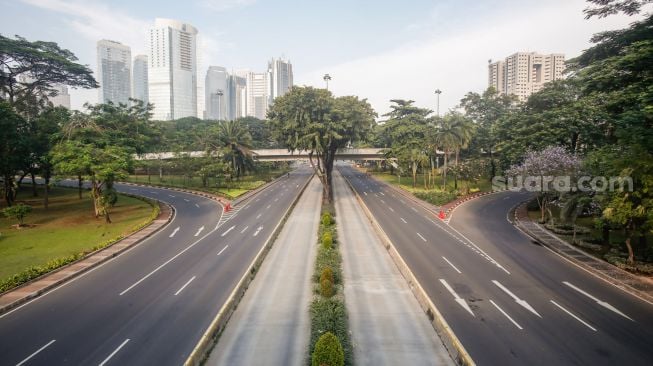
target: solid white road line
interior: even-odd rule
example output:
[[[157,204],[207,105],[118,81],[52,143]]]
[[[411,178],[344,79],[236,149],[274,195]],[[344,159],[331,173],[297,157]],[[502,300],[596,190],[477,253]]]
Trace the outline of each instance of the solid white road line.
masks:
[[[234,226],[232,226],[223,233],[221,234],[221,238],[222,237],[226,236],[229,232],[235,228],[235,224]]]
[[[247,226],[242,230],[241,230],[240,234],[241,232],[241,234],[245,232],[247,230],[249,226]]]
[[[586,322],[581,319],[577,316],[566,309],[552,300],[550,300],[553,304],[580,322],[592,330],[596,332],[597,330]]]
[[[260,201],[260,198],[258,198],[254,201],[256,202]]]
[[[128,343],[130,339],[126,339],[123,343],[114,350],[104,361],[99,364],[99,366],[103,366],[123,347]]]
[[[153,191],[149,191],[149,193],[157,195],[155,194],[160,194],[157,192]]]
[[[255,237],[257,236],[262,229],[263,228],[261,225],[260,228],[259,226],[253,235]]]
[[[427,239],[423,237],[420,233],[417,233],[418,236],[425,242],[427,242]]]
[[[180,227],[176,227],[178,228],[175,228],[173,232],[169,235],[170,238],[174,237],[176,234],[180,229]]]
[[[205,228],[203,225],[202,227],[198,229],[198,230],[194,236],[196,237],[200,235],[200,234],[204,229]]]
[[[491,281],[495,284],[495,285],[501,289],[511,297],[520,305],[528,310],[537,316],[541,318],[541,315],[536,311],[532,307],[528,302],[519,298],[498,281],[494,280]]]
[[[519,329],[522,330],[524,329],[513,319],[501,308],[492,300],[490,299],[489,301],[506,317]]]
[[[443,255],[442,257],[454,270],[460,274],[462,274],[462,272],[445,257]]]
[[[217,255],[219,256],[220,255],[230,246],[228,245],[226,245],[223,249],[219,251]]]
[[[54,339],[52,340],[40,348],[23,360],[16,365],[16,366],[20,366],[24,364],[29,360],[35,356],[56,341]]]
[[[442,284],[453,296],[455,301],[466,310],[473,316],[475,317],[474,313],[464,299],[462,299],[444,279],[439,279],[439,280]]]
[[[404,218],[400,218],[402,222],[407,223],[407,222]]]
[[[193,276],[190,280],[185,283],[174,295],[175,296],[176,296],[183,291],[183,289],[189,285],[196,277],[197,276]]]
[[[586,296],[594,301],[599,305],[632,321],[634,321],[634,320],[619,310],[615,308],[615,307],[604,301],[602,301],[590,294],[570,283],[566,281],[563,281],[564,284],[568,286],[582,294]]]

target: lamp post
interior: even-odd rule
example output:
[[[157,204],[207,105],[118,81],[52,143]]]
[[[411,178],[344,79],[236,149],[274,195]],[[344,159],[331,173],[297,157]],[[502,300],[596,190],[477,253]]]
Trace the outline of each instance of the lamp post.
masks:
[[[436,94],[437,101],[436,108],[436,113],[438,117],[440,116],[439,111],[439,100],[440,94],[443,92],[439,89],[436,89],[434,93]]]
[[[218,97],[218,120],[223,120],[222,115],[222,107],[221,103],[222,101],[222,97],[224,94],[224,92],[220,89],[218,89],[216,93]]]
[[[328,73],[323,76],[323,79],[326,83],[326,88],[328,91],[328,86],[330,79],[331,81],[331,77]]]

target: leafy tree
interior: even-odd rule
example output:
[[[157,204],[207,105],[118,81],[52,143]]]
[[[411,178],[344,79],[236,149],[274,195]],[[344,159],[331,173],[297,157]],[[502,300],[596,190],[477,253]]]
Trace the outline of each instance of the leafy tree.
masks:
[[[24,226],[24,219],[32,210],[32,206],[26,205],[20,203],[14,206],[5,208],[3,212],[6,217],[11,218],[18,220],[18,227]]]
[[[602,18],[615,14],[622,13],[630,16],[639,13],[642,7],[653,2],[652,0],[586,0],[590,3],[594,4],[596,6],[586,8],[584,11],[587,20],[595,16]]]
[[[8,103],[0,101],[0,177],[2,178],[4,198],[7,206],[12,206],[16,194],[14,178],[18,170],[24,166],[26,160],[29,155],[29,126],[25,119],[18,115]]]
[[[233,121],[221,121],[214,125],[212,131],[213,144],[209,147],[210,151],[222,151],[223,155],[231,160],[231,166],[237,177],[240,177],[244,172],[246,160],[252,157],[251,148],[252,139],[245,125],[238,119]]]
[[[277,98],[268,114],[268,121],[276,139],[290,150],[307,150],[309,159],[323,185],[323,197],[328,202],[332,202],[332,171],[336,153],[338,149],[346,146],[350,142],[358,140],[369,132],[374,121],[375,113],[369,104],[365,99],[361,100],[353,96],[334,98],[328,90],[309,87],[293,87],[290,92],[281,97]]]
[[[591,197],[583,192],[575,192],[564,196],[564,202],[560,211],[560,216],[561,220],[571,223],[573,232],[572,238],[572,242],[576,243],[576,230],[577,232],[576,222],[577,218],[586,210],[590,208],[593,201]]]

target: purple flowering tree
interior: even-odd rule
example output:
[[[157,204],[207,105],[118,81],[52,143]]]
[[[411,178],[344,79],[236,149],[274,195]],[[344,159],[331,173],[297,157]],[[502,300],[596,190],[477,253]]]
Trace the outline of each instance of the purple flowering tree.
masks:
[[[553,198],[557,197],[561,192],[553,187],[551,183],[563,181],[568,185],[573,182],[581,167],[581,161],[577,156],[558,146],[552,146],[539,151],[531,151],[527,152],[522,163],[518,165],[514,165],[506,172],[506,176],[520,179],[527,184],[527,189],[537,189],[538,194],[537,199],[538,204],[541,214],[541,222],[545,222],[545,216],[549,209],[549,204]],[[534,185],[528,186],[529,183]]]

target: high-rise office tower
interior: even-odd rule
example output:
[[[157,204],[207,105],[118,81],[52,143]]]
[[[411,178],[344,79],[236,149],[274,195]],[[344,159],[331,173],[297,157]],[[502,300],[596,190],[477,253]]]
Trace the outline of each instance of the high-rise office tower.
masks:
[[[191,25],[176,20],[157,18],[149,33],[149,40],[150,48],[148,68],[148,85],[149,101],[154,104],[153,119],[158,120],[171,120],[190,116],[197,117],[198,98],[197,94],[198,86],[196,57],[197,53],[196,43],[197,29]]]
[[[205,118],[215,120],[227,120],[229,117],[230,101],[229,75],[227,72],[226,68],[217,66],[210,66],[207,71],[205,81],[205,103],[206,113]]]
[[[489,64],[488,71],[488,80],[489,86],[494,86],[501,94],[516,95],[521,102],[527,100],[530,95],[540,90],[545,83],[563,78],[563,73],[565,69],[565,58],[564,54],[552,54],[544,55],[533,52],[518,52],[506,58],[505,61],[499,61]]]
[[[135,99],[141,100],[146,103],[148,103],[148,55],[135,55],[133,63],[132,76],[132,97]]]
[[[70,95],[68,92],[68,86],[61,84],[53,85],[53,89],[57,90],[57,95],[53,97],[49,97],[49,101],[56,107],[58,106],[62,106],[68,109],[71,109]]]
[[[249,72],[246,79],[247,89],[247,115],[261,119],[265,119],[270,100],[270,93],[271,89],[270,76],[270,72],[261,73]]]
[[[270,83],[271,89],[270,94],[271,100],[283,95],[289,91],[293,84],[293,76],[292,65],[289,60],[277,59],[273,59],[268,62],[268,71],[270,75]]]
[[[247,73],[237,72],[230,74],[228,79],[229,99],[229,106],[228,110],[229,112],[228,119],[231,120],[247,116]]]
[[[106,103],[110,101],[114,103],[122,103],[127,104],[131,95],[131,52],[130,47],[114,41],[108,40],[101,40],[97,42],[97,55],[98,67],[97,72],[98,80],[100,85],[98,101],[101,103]]]

